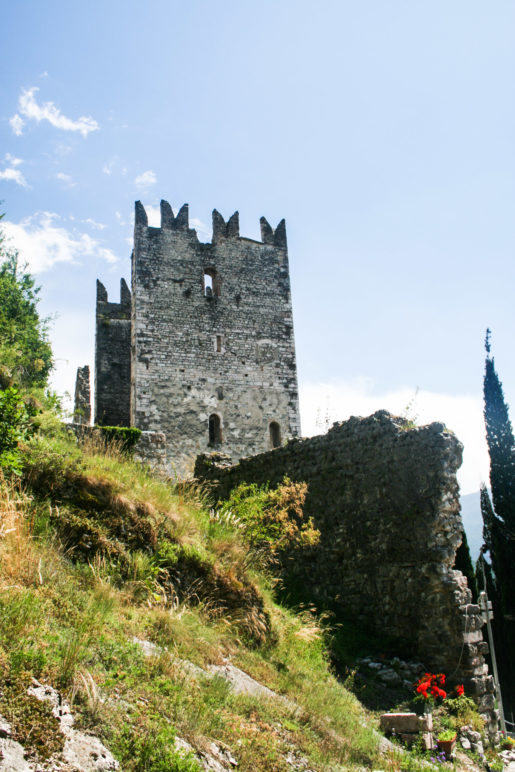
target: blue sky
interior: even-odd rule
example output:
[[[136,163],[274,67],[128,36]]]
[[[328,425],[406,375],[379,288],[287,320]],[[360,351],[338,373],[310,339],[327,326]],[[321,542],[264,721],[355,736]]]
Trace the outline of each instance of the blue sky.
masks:
[[[54,382],[59,390],[73,390],[75,366],[93,362],[95,278],[100,277],[116,300],[121,275],[128,279],[133,201],[140,198],[152,215],[162,197],[176,208],[186,201],[202,239],[209,240],[214,206],[226,217],[239,209],[242,235],[258,237],[261,214],[274,226],[284,216],[287,223],[303,426],[305,433],[314,433],[327,422],[384,407],[401,412],[419,389],[410,411],[422,422],[441,418],[465,442],[465,462],[460,477],[464,493],[475,490],[488,473],[481,413],[484,330],[491,326],[494,354],[508,401],[515,406],[514,316],[515,178],[514,140],[515,4],[507,1],[445,0],[340,2],[293,0],[147,1],[71,2],[23,0],[3,7],[0,37],[4,66],[0,95],[0,195],[8,232],[42,284],[42,310],[56,316],[52,333],[57,364]]]

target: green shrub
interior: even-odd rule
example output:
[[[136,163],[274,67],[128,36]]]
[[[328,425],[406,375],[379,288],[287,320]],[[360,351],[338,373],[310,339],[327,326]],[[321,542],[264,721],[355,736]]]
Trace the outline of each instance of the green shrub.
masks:
[[[0,468],[20,475],[22,464],[19,449],[19,443],[28,437],[32,430],[31,419],[36,411],[32,404],[25,402],[17,388],[11,387],[0,391]]]
[[[141,435],[141,430],[137,428],[131,427],[105,426],[97,427],[100,431],[102,438],[108,443],[113,443],[120,448],[121,452],[131,454]]]
[[[281,485],[272,491],[266,486],[243,483],[232,491],[230,497],[220,508],[215,515],[218,520],[232,525],[240,529],[244,538],[249,544],[262,565],[270,564],[283,554],[298,548],[302,549],[316,545],[320,538],[320,532],[315,528],[311,517],[305,522],[303,509],[307,492],[307,484],[302,482],[293,482],[286,476]]]
[[[125,724],[111,746],[123,764],[124,770],[151,770],[155,772],[199,772],[200,766],[191,754],[184,755],[174,748],[175,732],[171,726],[163,725],[159,726],[160,720],[158,716],[152,715],[145,718],[141,718],[131,726]]]

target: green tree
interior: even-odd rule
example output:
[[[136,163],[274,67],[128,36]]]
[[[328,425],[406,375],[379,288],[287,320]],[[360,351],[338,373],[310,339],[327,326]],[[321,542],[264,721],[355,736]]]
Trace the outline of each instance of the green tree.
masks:
[[[491,502],[485,486],[481,492],[481,505],[484,527],[483,532],[484,550],[488,552],[490,559],[487,570],[489,575],[487,582],[494,608],[494,635],[504,702],[511,710],[515,710],[515,664],[512,659],[515,646],[515,442],[501,383],[495,369],[493,357],[491,357],[490,330],[487,330],[485,342],[486,354],[484,382],[484,414],[490,461]]]
[[[454,568],[462,572],[467,579],[468,586],[472,593],[474,599],[477,599],[477,583],[467,538],[465,531],[463,531],[463,536],[462,541],[456,553]]]
[[[18,448],[18,443],[32,433],[33,427],[30,419],[35,415],[35,409],[30,403],[26,403],[16,388],[11,387],[0,391],[0,470],[19,474],[21,470],[21,458]]]
[[[45,386],[52,366],[52,354],[48,336],[48,321],[40,318],[37,308],[39,288],[32,277],[20,263],[18,252],[7,247],[3,233],[0,229],[0,388],[16,385],[26,388]]]

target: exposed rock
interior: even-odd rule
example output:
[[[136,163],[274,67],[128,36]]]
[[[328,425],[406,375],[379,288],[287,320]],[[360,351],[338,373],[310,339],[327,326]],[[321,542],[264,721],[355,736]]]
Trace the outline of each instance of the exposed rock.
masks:
[[[62,753],[54,755],[47,763],[37,765],[34,769],[68,772],[113,772],[119,769],[119,764],[98,738],[73,729],[74,719],[69,706],[55,689],[48,685],[44,685],[33,679],[32,685],[28,688],[27,693],[43,701],[48,701],[52,706],[52,714],[59,720],[60,728],[66,739]],[[29,766],[28,770],[34,768]]]
[[[379,679],[389,686],[397,686],[402,684],[402,680],[398,673],[392,669],[388,668],[379,672]]]
[[[0,738],[10,738],[11,736],[11,725],[0,716]]]
[[[0,772],[31,772],[35,769],[25,758],[25,752],[23,746],[17,742],[10,739],[0,738]]]

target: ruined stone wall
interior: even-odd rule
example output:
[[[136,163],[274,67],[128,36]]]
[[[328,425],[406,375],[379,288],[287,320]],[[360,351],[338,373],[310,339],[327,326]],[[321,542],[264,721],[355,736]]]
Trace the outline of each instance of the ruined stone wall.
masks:
[[[380,635],[387,635],[402,641],[406,649],[431,667],[465,683],[468,692],[474,694],[483,712],[493,715],[493,685],[482,656],[488,651],[481,634],[482,621],[478,607],[471,602],[471,594],[461,573],[453,569],[456,550],[461,542],[463,527],[460,515],[456,472],[461,463],[462,447],[455,436],[438,423],[408,430],[402,420],[381,411],[366,419],[354,418],[332,427],[326,435],[294,441],[271,452],[242,460],[238,465],[226,468],[208,455],[197,460],[196,476],[213,482],[215,495],[224,498],[240,481],[277,484],[285,477],[309,483],[306,510],[321,531],[321,542],[310,554],[292,562],[293,574],[313,599],[329,603]]]
[[[200,244],[195,230],[189,228],[187,204],[175,216],[166,201],[161,203],[161,228],[148,227],[145,209],[136,202],[135,241],[132,269],[133,314],[132,321],[132,378],[131,423],[141,429],[166,433],[169,463],[182,471],[201,452],[217,446],[236,458],[262,452],[299,432],[298,398],[286,237],[284,221],[274,231],[262,217],[262,242],[240,238],[237,212],[226,223],[216,210],[213,214],[213,243]]]
[[[90,369],[88,365],[77,368],[74,402],[74,410],[73,417],[74,423],[89,425],[91,421],[91,404],[90,381]]]
[[[95,424],[107,426],[130,426],[130,384],[131,294],[124,280],[122,278],[120,303],[109,302],[107,291],[101,282],[97,280],[95,361]]]

